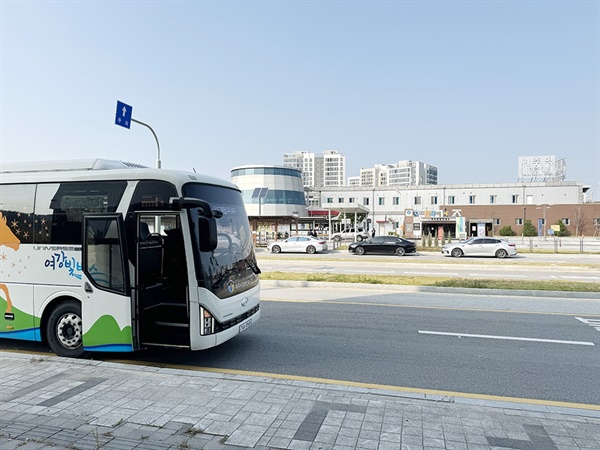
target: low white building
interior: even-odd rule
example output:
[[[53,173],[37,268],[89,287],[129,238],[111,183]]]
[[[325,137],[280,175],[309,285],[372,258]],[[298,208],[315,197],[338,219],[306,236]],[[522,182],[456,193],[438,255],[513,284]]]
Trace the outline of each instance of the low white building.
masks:
[[[454,238],[479,233],[483,229],[487,235],[495,235],[504,225],[510,225],[520,235],[525,221],[529,220],[542,231],[560,219],[575,232],[575,222],[581,220],[582,207],[586,215],[588,233],[592,231],[600,218],[600,204],[585,203],[585,188],[580,182],[541,182],[537,183],[514,183],[435,185],[325,188],[318,191],[318,196],[321,200],[321,208],[334,211],[345,211],[358,207],[368,209],[360,224],[368,229],[375,228],[377,234],[395,233],[418,239],[423,232],[428,233],[450,232]]]

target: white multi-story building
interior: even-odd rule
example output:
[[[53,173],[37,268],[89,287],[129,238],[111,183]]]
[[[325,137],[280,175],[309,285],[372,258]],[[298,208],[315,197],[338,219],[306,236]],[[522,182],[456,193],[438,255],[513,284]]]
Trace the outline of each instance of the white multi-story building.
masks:
[[[360,185],[365,187],[372,186],[404,186],[437,184],[437,177],[438,171],[437,167],[418,161],[405,160],[394,164],[377,164],[371,168],[361,168],[360,173]]]
[[[347,182],[347,186],[351,187],[354,186],[359,186],[361,185],[360,181],[360,176],[355,176],[351,177],[348,177]]]
[[[286,153],[283,158],[285,167],[291,167],[302,171],[302,179],[305,186],[313,188],[339,186],[344,186],[346,170],[346,165],[345,156],[334,150],[325,150],[322,157],[309,152],[301,151],[290,153]]]
[[[335,150],[327,150],[323,152],[323,187],[332,187],[336,186],[340,187],[344,186],[344,182],[346,177],[346,171],[345,156],[339,153]]]
[[[284,154],[283,161],[284,159],[283,166],[294,168],[301,171],[302,177],[303,185],[313,187],[316,185],[316,177],[317,173],[316,169],[318,157],[313,153],[302,151],[298,151],[296,152]]]

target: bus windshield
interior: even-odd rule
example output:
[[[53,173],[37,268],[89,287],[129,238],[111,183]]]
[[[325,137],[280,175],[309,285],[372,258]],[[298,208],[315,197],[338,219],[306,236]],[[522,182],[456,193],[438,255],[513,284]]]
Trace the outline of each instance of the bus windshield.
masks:
[[[201,199],[208,202],[212,209],[222,212],[223,216],[217,219],[218,244],[216,249],[211,252],[200,252],[196,241],[195,250],[196,272],[199,283],[210,290],[220,298],[225,298],[247,290],[257,285],[259,281],[258,275],[261,271],[257,268],[251,233],[241,193],[234,189],[196,183],[189,183],[183,186],[183,196]],[[190,218],[193,222],[197,216],[192,209]]]

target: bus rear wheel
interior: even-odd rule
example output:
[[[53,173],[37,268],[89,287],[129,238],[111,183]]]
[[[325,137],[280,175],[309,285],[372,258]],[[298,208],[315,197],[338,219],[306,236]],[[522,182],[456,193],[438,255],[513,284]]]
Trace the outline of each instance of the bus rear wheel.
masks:
[[[80,303],[72,300],[68,300],[61,303],[56,306],[51,313],[48,319],[46,330],[46,338],[51,350],[59,356],[65,357],[78,358],[84,355],[82,336],[83,335]]]

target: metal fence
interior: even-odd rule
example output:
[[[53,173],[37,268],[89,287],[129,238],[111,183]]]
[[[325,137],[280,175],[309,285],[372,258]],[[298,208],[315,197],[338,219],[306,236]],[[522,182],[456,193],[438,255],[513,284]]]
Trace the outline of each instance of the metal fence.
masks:
[[[515,243],[520,252],[548,251],[556,253],[600,253],[600,237],[558,237],[548,236],[546,237],[511,237],[507,239],[508,242]]]

